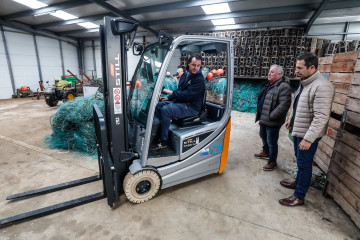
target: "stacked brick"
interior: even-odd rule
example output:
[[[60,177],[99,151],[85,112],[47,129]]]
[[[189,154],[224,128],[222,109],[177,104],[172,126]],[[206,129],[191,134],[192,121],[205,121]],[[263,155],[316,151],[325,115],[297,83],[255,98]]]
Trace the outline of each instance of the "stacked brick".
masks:
[[[327,182],[325,192],[333,198],[343,209],[348,214],[358,227],[360,227],[360,54],[358,50],[352,52],[336,54],[333,58],[330,64],[330,57],[320,59],[321,69],[325,70],[324,75],[334,84],[335,90],[335,95],[332,107],[332,118],[330,118],[328,133],[323,139],[323,144],[319,144],[319,148],[314,159],[322,170],[327,173]]]

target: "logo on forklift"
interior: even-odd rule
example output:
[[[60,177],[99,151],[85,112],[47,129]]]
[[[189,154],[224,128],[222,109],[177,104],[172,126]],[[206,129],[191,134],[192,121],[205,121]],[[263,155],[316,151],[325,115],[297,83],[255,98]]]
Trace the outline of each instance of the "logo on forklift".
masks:
[[[120,54],[116,54],[118,55],[115,58],[115,75],[116,85],[119,86],[120,86],[121,82],[120,64]]]
[[[121,88],[113,88],[114,108],[114,113],[117,114],[122,114],[121,99]]]
[[[223,148],[223,144],[220,142],[214,142],[210,147],[210,153],[213,155],[217,155],[221,153]]]

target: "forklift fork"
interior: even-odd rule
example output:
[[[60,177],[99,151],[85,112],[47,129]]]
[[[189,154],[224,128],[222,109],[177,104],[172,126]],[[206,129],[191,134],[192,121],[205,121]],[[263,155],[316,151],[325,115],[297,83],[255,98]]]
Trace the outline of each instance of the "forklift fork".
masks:
[[[5,200],[16,200],[49,193],[97,181],[103,179],[103,191],[93,194],[68,201],[50,206],[20,214],[3,219],[0,220],[0,228],[14,223],[51,214],[57,212],[102,199],[107,197],[109,206],[112,207],[114,202],[118,199],[117,173],[116,172],[110,156],[107,149],[107,136],[105,120],[97,105],[93,105],[94,119],[94,123],[96,136],[98,156],[99,175],[76,180],[51,186],[46,187],[33,190],[8,196]]]

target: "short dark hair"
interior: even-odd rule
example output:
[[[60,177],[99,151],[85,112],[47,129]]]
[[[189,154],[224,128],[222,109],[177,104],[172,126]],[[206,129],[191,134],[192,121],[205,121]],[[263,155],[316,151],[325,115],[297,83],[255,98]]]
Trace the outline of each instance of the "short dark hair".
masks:
[[[311,65],[314,65],[315,69],[319,68],[318,67],[318,57],[314,54],[310,52],[303,54],[297,57],[297,61],[304,60],[305,64],[305,65],[308,69]]]
[[[188,63],[189,65],[194,57],[196,60],[200,60],[202,64],[202,59],[201,55],[197,54],[193,54],[188,58],[186,67],[187,71],[189,67],[188,68]]]

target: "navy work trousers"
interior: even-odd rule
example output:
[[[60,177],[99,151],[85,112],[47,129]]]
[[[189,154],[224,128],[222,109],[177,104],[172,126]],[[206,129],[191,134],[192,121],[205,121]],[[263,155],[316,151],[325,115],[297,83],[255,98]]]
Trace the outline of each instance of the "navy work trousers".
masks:
[[[263,152],[268,153],[269,155],[269,162],[276,162],[278,153],[278,141],[279,137],[280,127],[270,127],[263,125],[260,124],[260,132],[259,134],[262,140],[263,144]]]
[[[298,169],[296,180],[296,186],[294,196],[302,201],[305,197],[306,193],[310,187],[312,175],[312,169],[313,159],[319,142],[321,138],[318,138],[313,142],[308,150],[301,150],[299,149],[299,145],[303,138],[298,137],[294,136],[293,138],[294,142],[294,147],[295,155],[297,159],[297,163]]]
[[[175,103],[171,101],[165,101],[163,102],[159,102],[156,107],[155,112],[155,116],[160,119],[161,123],[161,132],[160,139],[164,141],[168,141],[168,133],[170,125],[171,119],[176,118],[183,118],[188,117],[195,116],[199,114],[199,112],[190,107],[188,103]]]

